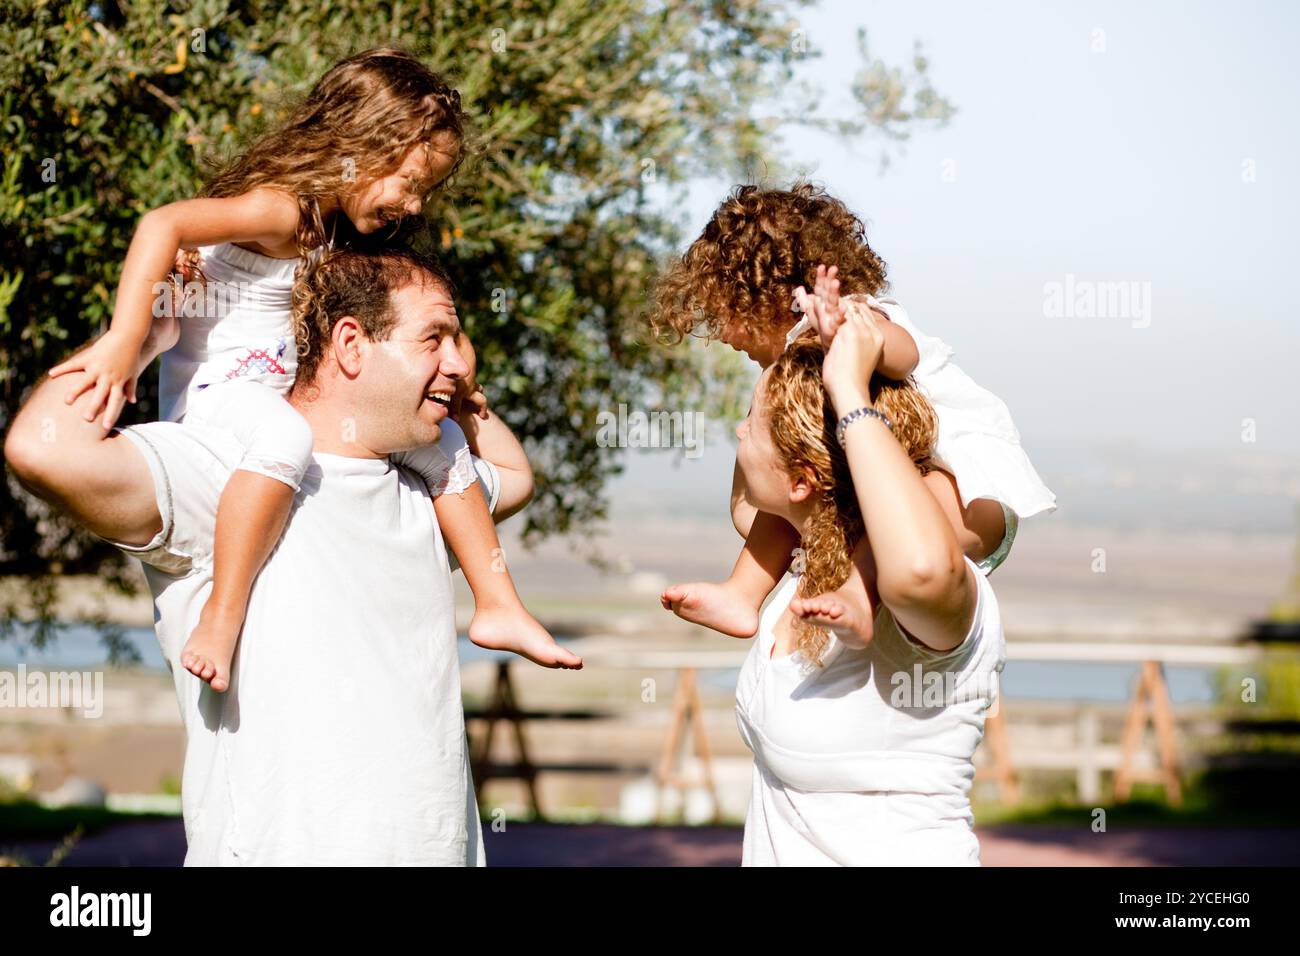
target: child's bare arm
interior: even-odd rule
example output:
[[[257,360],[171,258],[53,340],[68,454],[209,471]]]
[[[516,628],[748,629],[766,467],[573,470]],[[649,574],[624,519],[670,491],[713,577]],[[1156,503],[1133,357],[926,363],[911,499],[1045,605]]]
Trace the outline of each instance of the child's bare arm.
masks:
[[[474,455],[495,465],[501,482],[496,508],[492,515],[494,522],[499,523],[521,510],[532,498],[534,491],[534,476],[524,449],[509,427],[498,415],[488,409],[486,418],[467,412],[458,419],[465,434],[470,450]]]
[[[955,479],[949,472],[934,469],[922,478],[940,505],[957,535],[958,543],[966,555],[977,562],[991,554],[1001,545],[1006,532],[1006,522],[1001,504],[995,500],[984,498],[975,499],[963,507]]]
[[[447,492],[433,498],[433,504],[444,539],[455,554],[474,595],[476,607],[480,609],[522,607],[502,554],[498,537],[479,484],[475,481],[463,493]]]
[[[879,326],[883,334],[884,344],[878,372],[885,377],[898,381],[903,381],[914,372],[919,361],[919,354],[915,341],[905,329],[889,320],[883,312],[872,309],[879,322]]]
[[[845,322],[850,308],[870,308],[866,305],[848,298],[841,299],[837,267],[818,265],[813,295],[822,303],[822,308],[808,317],[819,334],[824,347],[828,349],[838,328]],[[916,368],[919,362],[919,353],[916,343],[907,331],[891,321],[883,311],[870,307],[884,339],[880,362],[875,371],[887,378],[899,381],[905,380]]]
[[[217,242],[248,241],[278,244],[295,235],[298,213],[296,200],[284,193],[262,188],[237,197],[184,200],[146,212],[138,224],[123,265],[109,330],[95,345],[50,370],[51,377],[82,369],[90,373],[67,398],[69,404],[85,391],[94,391],[87,408],[88,421],[104,410],[104,427],[112,427],[126,401],[134,401],[136,377],[132,370],[152,327],[159,283],[173,270],[178,251]]]

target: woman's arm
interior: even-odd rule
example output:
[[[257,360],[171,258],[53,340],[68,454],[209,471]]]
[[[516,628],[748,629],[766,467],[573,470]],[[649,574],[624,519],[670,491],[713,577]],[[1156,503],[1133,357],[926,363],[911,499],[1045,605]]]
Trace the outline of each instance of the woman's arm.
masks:
[[[913,463],[889,429],[880,420],[869,417],[848,425],[845,437],[846,453],[876,570],[876,584],[881,602],[890,608],[899,624],[920,642],[940,652],[957,648],[967,633],[975,605],[977,588],[950,522]],[[872,314],[855,310],[838,330],[824,363],[823,377],[837,416],[871,404],[865,383],[878,362],[884,338]],[[815,308],[813,297],[805,296],[806,308]]]

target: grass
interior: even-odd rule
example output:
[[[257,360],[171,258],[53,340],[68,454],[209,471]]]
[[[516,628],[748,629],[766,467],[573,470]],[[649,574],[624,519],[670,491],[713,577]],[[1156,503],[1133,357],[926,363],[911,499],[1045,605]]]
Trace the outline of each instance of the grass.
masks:
[[[83,835],[98,832],[114,824],[151,819],[176,819],[173,815],[149,813],[127,813],[96,807],[72,807],[53,809],[28,800],[18,799],[0,802],[0,847],[14,841],[43,840],[61,840],[79,828]]]
[[[1086,806],[1064,798],[1046,799],[1013,807],[990,801],[977,801],[974,805],[976,824],[981,827],[1005,825],[1091,826],[1096,809],[1104,809],[1107,828],[1193,827],[1200,828],[1266,827],[1289,828],[1300,827],[1300,810],[1277,793],[1265,794],[1258,800],[1224,800],[1196,780],[1184,788],[1183,806],[1173,807],[1163,798],[1163,789],[1150,785],[1135,785],[1133,799],[1126,802],[1112,802]]]

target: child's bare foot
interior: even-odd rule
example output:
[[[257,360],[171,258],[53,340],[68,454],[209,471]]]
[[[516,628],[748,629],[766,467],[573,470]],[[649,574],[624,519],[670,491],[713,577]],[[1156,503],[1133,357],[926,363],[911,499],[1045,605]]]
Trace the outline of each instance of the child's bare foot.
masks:
[[[837,590],[809,598],[794,597],[790,604],[791,612],[809,623],[826,629],[833,633],[839,641],[849,647],[860,648],[866,647],[873,637],[874,619],[864,601],[861,589],[853,589],[851,583]]]
[[[759,621],[758,610],[754,605],[726,583],[696,582],[670,586],[661,595],[661,605],[687,621],[708,627],[730,636],[741,638],[752,638],[757,631]]]
[[[183,667],[199,678],[209,683],[214,691],[223,692],[229,688],[231,665],[242,624],[237,618],[212,609],[210,604],[205,604],[198,624],[190,636],[181,652],[180,661]]]
[[[551,668],[582,669],[583,663],[579,656],[557,644],[551,634],[522,607],[515,609],[477,609],[469,627],[469,637],[474,644],[487,649],[509,651],[520,655],[542,666]]]

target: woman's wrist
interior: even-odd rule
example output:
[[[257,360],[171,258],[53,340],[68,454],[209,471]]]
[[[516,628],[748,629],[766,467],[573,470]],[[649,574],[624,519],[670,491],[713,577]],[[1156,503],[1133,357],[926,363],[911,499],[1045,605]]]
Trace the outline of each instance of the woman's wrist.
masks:
[[[872,407],[873,403],[866,392],[858,386],[852,386],[828,389],[832,405],[837,415],[843,415],[855,409],[863,407]]]

